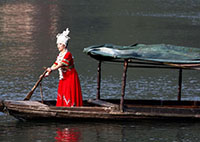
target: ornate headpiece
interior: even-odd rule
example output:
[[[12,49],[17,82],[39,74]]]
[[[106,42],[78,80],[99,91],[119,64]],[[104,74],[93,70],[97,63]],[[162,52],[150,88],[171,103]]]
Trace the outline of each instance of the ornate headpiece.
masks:
[[[64,33],[61,33],[57,34],[56,39],[57,37],[57,44],[60,43],[64,44],[66,46],[68,41],[70,38],[68,35],[70,31],[69,32],[69,28],[68,28],[64,31],[62,32]]]

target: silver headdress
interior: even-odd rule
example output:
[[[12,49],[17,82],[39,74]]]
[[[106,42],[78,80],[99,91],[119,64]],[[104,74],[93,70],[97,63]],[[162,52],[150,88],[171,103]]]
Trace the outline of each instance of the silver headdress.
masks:
[[[71,38],[68,36],[70,32],[68,27],[65,31],[62,32],[64,33],[61,33],[57,34],[56,39],[57,37],[57,44],[60,43],[64,44],[66,47],[68,40]]]

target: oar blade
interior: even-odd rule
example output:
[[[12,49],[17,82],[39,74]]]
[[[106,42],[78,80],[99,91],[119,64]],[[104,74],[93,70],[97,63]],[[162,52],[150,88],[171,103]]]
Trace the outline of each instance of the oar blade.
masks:
[[[47,70],[45,70],[41,76],[40,75],[39,79],[31,90],[24,99],[24,101],[26,101],[30,100],[31,97],[34,91],[42,80],[45,76],[45,75],[47,72]]]
[[[31,97],[33,93],[33,91],[30,91],[26,97],[25,96],[24,101],[26,101],[30,100]]]

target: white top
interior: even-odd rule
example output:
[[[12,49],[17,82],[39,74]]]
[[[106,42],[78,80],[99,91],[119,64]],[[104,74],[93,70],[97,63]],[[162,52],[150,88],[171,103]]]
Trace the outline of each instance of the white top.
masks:
[[[67,49],[65,52],[60,52],[58,56],[57,55],[56,63],[60,64],[62,61],[64,57],[68,51]],[[63,78],[63,73],[62,68],[60,68],[58,69],[59,73],[59,80],[62,80]]]

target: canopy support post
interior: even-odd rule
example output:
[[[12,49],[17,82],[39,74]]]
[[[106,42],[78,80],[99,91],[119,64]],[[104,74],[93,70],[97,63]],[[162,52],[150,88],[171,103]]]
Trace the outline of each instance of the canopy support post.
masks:
[[[181,97],[182,83],[182,69],[180,67],[179,72],[179,81],[178,94],[178,101],[181,101]]]
[[[99,60],[98,69],[97,82],[97,90],[96,99],[100,99],[100,95],[101,81],[101,62],[103,61]]]
[[[121,96],[120,109],[121,112],[124,112],[124,99],[125,93],[126,81],[127,71],[128,65],[128,61],[126,58],[124,61],[124,68],[122,82],[122,92],[121,90],[122,95]]]

